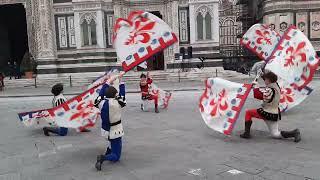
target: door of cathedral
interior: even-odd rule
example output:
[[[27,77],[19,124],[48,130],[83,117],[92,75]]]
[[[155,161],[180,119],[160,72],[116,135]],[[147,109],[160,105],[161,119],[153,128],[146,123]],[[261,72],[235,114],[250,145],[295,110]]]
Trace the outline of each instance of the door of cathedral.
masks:
[[[12,63],[16,62],[19,67],[24,54],[28,48],[28,37],[27,33],[26,12],[24,6],[21,4],[9,4],[5,5],[0,5],[0,72],[7,70],[8,61]]]
[[[148,71],[155,70],[164,70],[164,55],[163,51],[161,52],[160,52],[151,57],[147,60],[147,69]],[[149,12],[151,13],[162,19],[162,16],[160,12],[158,11],[151,11],[153,12]],[[138,67],[138,70],[143,70],[142,68]]]

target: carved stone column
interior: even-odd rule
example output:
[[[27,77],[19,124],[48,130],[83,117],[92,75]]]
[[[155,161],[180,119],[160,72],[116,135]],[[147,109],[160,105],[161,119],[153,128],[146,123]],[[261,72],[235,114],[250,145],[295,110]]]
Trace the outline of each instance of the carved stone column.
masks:
[[[171,23],[171,27],[173,31],[179,39],[179,16],[178,12],[179,6],[179,1],[177,0],[173,0],[172,2],[168,3],[169,6],[168,11],[171,11],[172,15],[171,13],[172,16],[168,18],[172,18]],[[174,61],[174,54],[179,52],[179,43],[176,43],[170,48],[169,53],[169,61],[172,62]]]
[[[122,12],[123,7],[124,3],[124,0],[113,0],[114,14],[114,18],[115,20],[122,17],[123,18],[125,17]]]
[[[105,19],[104,18],[104,13],[102,10],[102,9],[97,11],[97,39],[98,37],[97,42],[99,47],[102,48],[106,48],[105,34],[104,23]],[[99,37],[101,38],[98,38]]]
[[[38,50],[36,56],[38,60],[55,60],[57,56],[56,49],[55,33],[54,26],[53,4],[52,0],[35,0],[32,2],[38,1],[38,7],[34,7],[38,9],[35,14],[38,18],[36,24],[37,49]]]
[[[27,24],[28,40],[29,52],[34,56],[38,55],[37,54],[36,36],[35,27],[35,20],[34,13],[35,9],[33,8],[34,3],[33,0],[26,0],[25,6],[26,12]]]

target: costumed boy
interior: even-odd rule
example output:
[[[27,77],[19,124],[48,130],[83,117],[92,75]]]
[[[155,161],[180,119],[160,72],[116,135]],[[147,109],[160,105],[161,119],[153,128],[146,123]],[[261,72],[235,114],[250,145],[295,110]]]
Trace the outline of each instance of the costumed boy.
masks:
[[[66,102],[68,100],[64,97],[63,92],[63,85],[60,83],[53,86],[51,91],[54,96],[54,97],[52,101],[52,106],[55,107],[56,107]],[[59,135],[60,136],[66,136],[68,132],[68,128],[62,127],[44,127],[43,130],[45,136],[50,136],[49,132],[55,134]],[[88,132],[91,130],[85,129],[84,129],[80,132]]]
[[[266,87],[254,88],[254,98],[258,99],[263,101],[261,108],[256,109],[246,110],[245,117],[245,132],[239,136],[242,138],[246,138],[247,139],[251,138],[250,131],[252,123],[252,118],[263,119],[266,124],[273,138],[294,138],[294,142],[299,142],[301,139],[299,128],[292,131],[279,131],[278,124],[278,120],[281,120],[281,116],[279,108],[280,97],[281,93],[280,92],[280,88],[277,82],[278,76],[270,71],[265,73],[262,77],[265,83]],[[252,84],[256,85],[257,83],[256,81]]]
[[[105,83],[100,91],[99,96],[95,101],[95,106],[99,108],[101,112],[101,118],[102,122],[101,133],[105,138],[109,140],[111,148],[107,147],[107,149],[104,155],[97,155],[97,161],[95,166],[98,171],[101,171],[102,162],[107,161],[116,162],[120,160],[122,148],[122,137],[124,134],[123,127],[121,122],[121,118],[122,108],[126,106],[125,97],[125,87],[124,83],[120,83],[119,88],[119,94],[117,90],[113,85],[113,82],[117,79],[122,77],[124,73],[122,73],[118,76],[112,76],[108,79],[106,85]]]
[[[158,96],[156,95],[150,94],[150,85],[151,85],[153,81],[148,71],[147,75],[143,74],[141,74],[140,79],[140,85],[142,100],[154,100],[155,108],[155,112],[158,113],[159,113],[158,106]],[[145,107],[141,103],[141,108],[143,111]]]

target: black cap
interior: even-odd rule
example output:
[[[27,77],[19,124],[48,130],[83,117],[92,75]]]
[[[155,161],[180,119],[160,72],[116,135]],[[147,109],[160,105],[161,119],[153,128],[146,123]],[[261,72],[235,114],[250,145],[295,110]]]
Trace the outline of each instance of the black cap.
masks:
[[[59,83],[57,84],[56,84],[53,86],[51,91],[54,96],[56,96],[60,94],[63,90],[63,84]]]
[[[107,98],[114,98],[118,92],[117,89],[112,86],[110,86],[110,87],[106,89],[104,93],[106,99]]]

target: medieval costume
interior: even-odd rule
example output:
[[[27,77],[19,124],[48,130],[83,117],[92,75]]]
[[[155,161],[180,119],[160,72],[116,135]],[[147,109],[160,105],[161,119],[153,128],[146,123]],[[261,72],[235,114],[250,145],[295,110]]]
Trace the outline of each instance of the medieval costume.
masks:
[[[279,109],[280,93],[280,88],[277,82],[277,76],[271,72],[266,72],[262,77],[266,83],[266,87],[256,88],[254,90],[254,98],[258,99],[263,101],[263,102],[260,108],[256,109],[247,110],[245,116],[245,132],[239,136],[246,139],[251,138],[250,131],[252,123],[252,118],[263,119],[267,126],[273,138],[294,138],[294,142],[299,142],[301,139],[299,128],[292,131],[279,131],[278,124],[278,120],[281,120],[281,114]]]
[[[140,85],[141,93],[141,97],[143,101],[146,100],[154,100],[155,108],[155,112],[158,113],[159,113],[158,106],[158,96],[150,93],[150,85],[151,85],[153,81],[149,75],[149,73],[148,72],[147,77],[145,74],[141,74],[140,79],[141,77]],[[144,110],[144,108],[145,108],[143,104],[141,104],[141,109]]]
[[[52,101],[52,106],[55,107],[56,107],[66,102],[67,100],[62,93],[63,93],[63,85],[61,84],[57,84],[53,86],[51,91],[54,96],[53,100]],[[68,132],[68,128],[60,127],[55,128],[49,127],[45,127],[44,126],[43,131],[46,136],[50,136],[49,132],[56,134],[60,136],[66,136]]]
[[[54,96],[53,100],[52,101],[52,106],[55,107],[59,106],[67,101],[63,94],[63,85],[59,83],[53,86],[51,91]],[[62,127],[45,127],[44,126],[43,131],[46,136],[50,136],[49,132],[55,134],[59,135],[60,136],[66,136],[68,133],[68,128]],[[90,130],[84,128],[84,129],[81,130],[81,132],[90,132]]]
[[[101,114],[102,125],[101,130],[101,135],[105,137],[109,142],[111,147],[107,147],[106,151],[104,155],[97,155],[97,161],[95,165],[96,168],[99,172],[101,169],[102,163],[107,160],[107,161],[116,162],[120,160],[122,148],[122,137],[124,134],[123,128],[121,120],[121,114],[122,108],[126,106],[125,97],[125,86],[122,82],[119,86],[119,93],[114,87],[107,83],[101,89],[98,97],[95,102],[95,106],[100,108]]]

